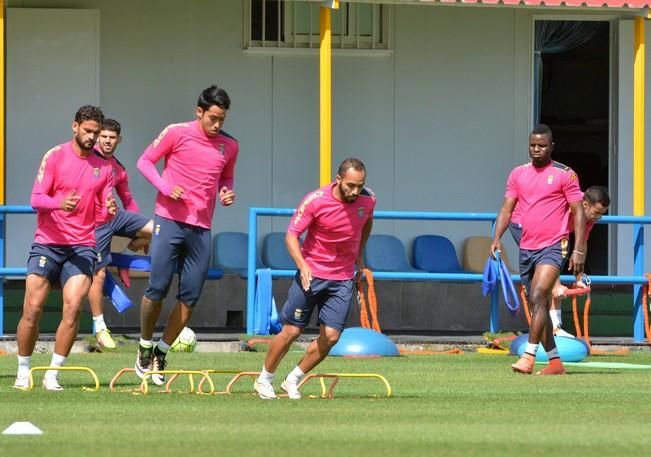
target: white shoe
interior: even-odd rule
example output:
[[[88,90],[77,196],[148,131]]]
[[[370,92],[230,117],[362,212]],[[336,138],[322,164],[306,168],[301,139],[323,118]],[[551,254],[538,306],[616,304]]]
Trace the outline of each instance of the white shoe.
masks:
[[[254,383],[254,389],[258,394],[261,399],[269,400],[273,399],[277,399],[277,397],[272,384],[267,381],[260,381],[258,378]]]
[[[301,394],[296,383],[294,383],[290,382],[286,379],[282,382],[281,387],[288,395],[289,399],[296,400],[300,400],[301,398]]]
[[[569,338],[575,338],[575,336],[569,333],[559,326],[560,327],[555,328],[554,331],[554,336],[559,336]]]
[[[15,382],[12,387],[16,389],[23,390],[28,390],[29,388],[29,377],[27,376],[21,376],[16,378]]]
[[[43,380],[43,388],[49,391],[62,391],[63,387],[58,383],[58,379],[55,377],[50,377],[46,376]]]

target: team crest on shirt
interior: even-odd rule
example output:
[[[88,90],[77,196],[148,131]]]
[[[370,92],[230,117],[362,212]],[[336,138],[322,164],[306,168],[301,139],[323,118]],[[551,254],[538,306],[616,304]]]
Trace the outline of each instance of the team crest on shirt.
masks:
[[[547,184],[550,185],[553,183],[554,176],[553,175],[549,175],[547,178]]]
[[[158,236],[160,232],[161,226],[160,228],[160,224],[156,224],[155,229],[155,236]]]
[[[577,178],[577,176],[575,172],[572,172],[570,175],[570,179],[572,180],[576,180]]]
[[[225,144],[219,142],[218,149],[221,155],[224,155],[225,151]]]
[[[93,176],[94,174],[95,178],[99,178],[100,174],[100,169],[98,168],[93,168]]]
[[[357,210],[357,212],[358,218],[362,218],[364,215],[364,209],[363,207],[359,207]]]
[[[102,256],[100,252],[98,252],[97,255],[97,262],[101,263],[102,261]]]
[[[44,256],[40,256],[39,259],[39,264],[38,262],[39,268],[44,268],[46,264],[47,260],[48,259]]]

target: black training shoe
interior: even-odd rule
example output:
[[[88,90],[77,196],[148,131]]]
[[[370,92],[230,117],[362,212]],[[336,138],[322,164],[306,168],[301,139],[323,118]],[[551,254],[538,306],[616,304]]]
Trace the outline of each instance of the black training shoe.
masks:
[[[139,344],[138,352],[135,364],[135,372],[139,378],[143,378],[145,372],[152,370],[152,364],[153,352],[152,348],[146,348],[140,345]]]
[[[166,354],[156,348],[153,352],[152,364],[151,371],[164,371],[167,363],[165,358]],[[156,373],[151,375],[152,382],[158,386],[162,385],[165,382],[165,378],[164,374]]]

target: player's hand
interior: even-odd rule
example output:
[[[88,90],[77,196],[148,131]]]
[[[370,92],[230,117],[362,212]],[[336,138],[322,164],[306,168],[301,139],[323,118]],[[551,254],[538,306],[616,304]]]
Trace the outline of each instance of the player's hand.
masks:
[[[220,189],[219,194],[219,196],[220,202],[222,206],[229,206],[233,204],[235,199],[235,194],[233,190],[229,189],[225,186],[224,186]]]
[[[312,276],[312,272],[310,267],[306,265],[301,269],[300,270],[300,274],[301,284],[304,291],[308,291],[309,290],[311,286]]]
[[[565,292],[567,291],[567,287],[563,286],[564,285],[560,285],[556,287],[555,286],[552,292],[553,297],[558,298],[562,298],[560,299],[566,298]]]
[[[117,204],[112,194],[109,194],[106,199],[105,203],[109,214],[114,215],[118,212],[118,208]]]
[[[496,258],[496,253],[501,253],[502,246],[500,241],[498,240],[493,240],[490,247],[490,251],[489,253],[492,258]]]
[[[357,272],[358,271],[362,272],[361,271],[366,268],[362,257],[361,256],[356,259]]]
[[[568,269],[577,277],[577,281],[581,281],[581,276],[584,272],[585,258],[586,256],[584,252],[575,251],[573,251],[568,264]]]
[[[178,200],[183,198],[184,194],[184,190],[181,186],[175,185],[174,185],[170,194],[169,197],[173,199],[174,200]]]
[[[77,191],[75,188],[71,193],[66,196],[61,203],[61,209],[67,212],[71,212],[75,210],[77,206],[79,201],[81,200],[81,196],[77,195]]]

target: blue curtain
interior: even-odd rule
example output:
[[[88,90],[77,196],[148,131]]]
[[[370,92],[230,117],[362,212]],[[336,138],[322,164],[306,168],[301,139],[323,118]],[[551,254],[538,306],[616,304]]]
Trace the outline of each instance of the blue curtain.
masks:
[[[603,22],[593,21],[535,21],[535,28],[534,55],[534,125],[540,123],[543,68],[542,53],[560,53],[573,49],[582,45],[591,39]]]

